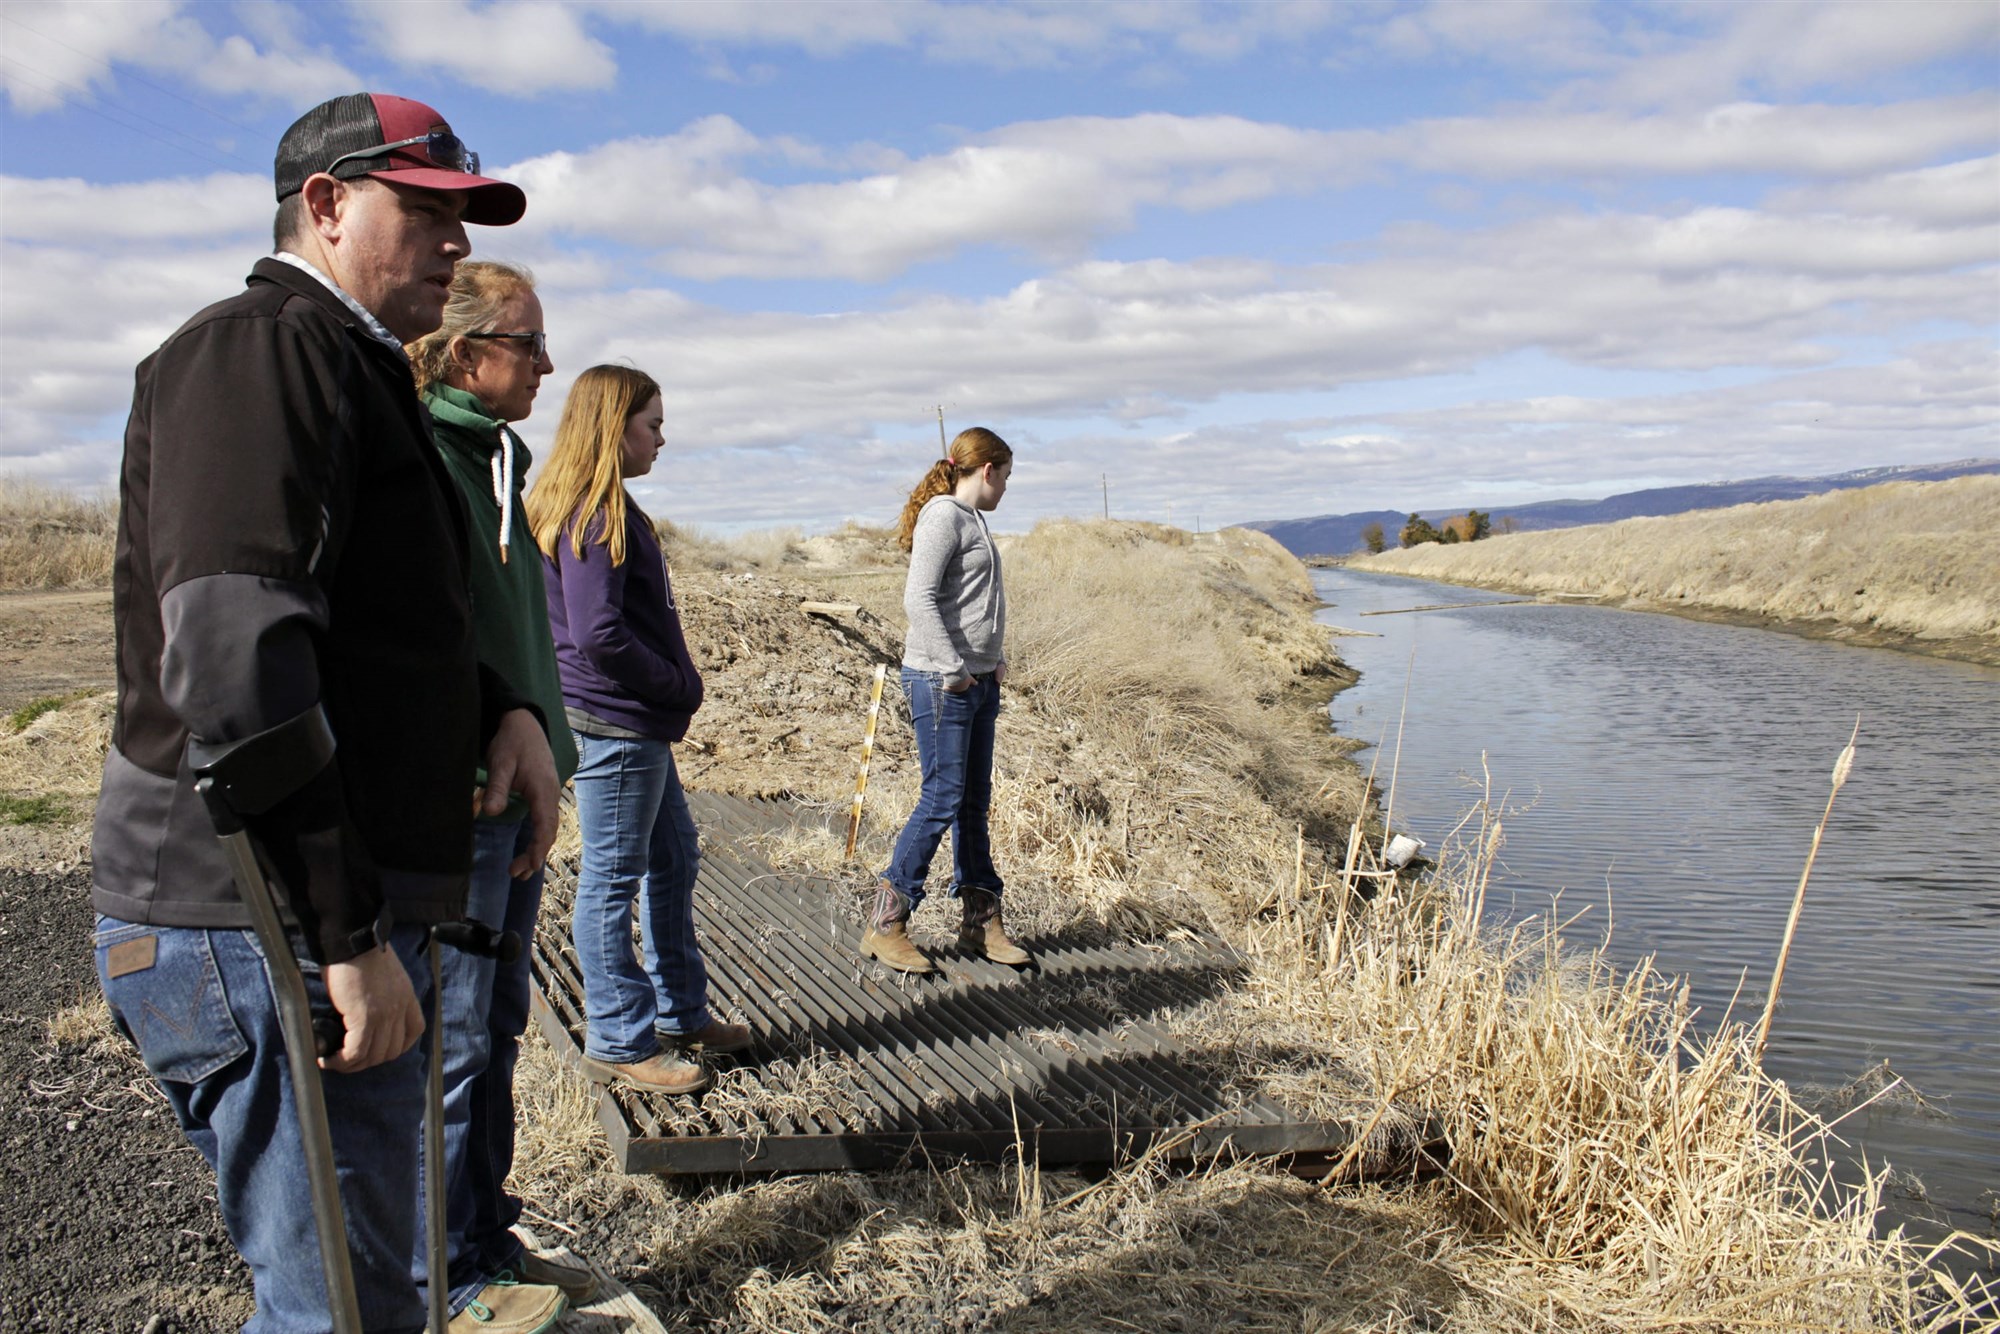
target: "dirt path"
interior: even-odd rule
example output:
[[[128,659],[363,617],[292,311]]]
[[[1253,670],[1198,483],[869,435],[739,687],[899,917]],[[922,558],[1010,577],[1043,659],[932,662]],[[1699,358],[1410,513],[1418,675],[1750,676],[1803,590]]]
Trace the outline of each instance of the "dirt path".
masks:
[[[9,713],[36,699],[83,689],[111,689],[114,683],[114,630],[110,589],[75,591],[0,592],[0,716]]]
[[[165,1101],[126,1044],[77,1023],[66,1041],[50,1041],[50,1020],[98,994],[91,955],[87,871],[55,876],[0,868],[0,977],[7,979],[0,1014],[0,1227],[6,1238],[0,1266],[0,1328],[25,1334],[151,1330],[156,1334],[217,1334],[237,1328],[252,1312],[248,1272],[229,1242],[213,1197],[213,1174],[180,1132]]]

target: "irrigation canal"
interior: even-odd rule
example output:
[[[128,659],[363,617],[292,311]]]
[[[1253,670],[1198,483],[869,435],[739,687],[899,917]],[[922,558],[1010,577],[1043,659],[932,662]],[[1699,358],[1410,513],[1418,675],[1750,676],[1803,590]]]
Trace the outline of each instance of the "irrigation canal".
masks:
[[[1475,605],[1363,618],[1362,613],[1436,604],[1512,603],[1509,595],[1337,569],[1314,571],[1327,623],[1380,635],[1339,640],[1341,654],[1364,675],[1329,706],[1337,731],[1373,744],[1383,791],[1396,765],[1395,825],[1437,845],[1482,794],[1482,753],[1497,797],[1505,793],[1505,843],[1487,911],[1515,917],[1546,910],[1559,891],[1569,939],[1586,946],[1610,931],[1610,954],[1624,964],[1654,954],[1662,971],[1688,977],[1693,998],[1712,1023],[1742,986],[1737,1013],[1757,1018],[1836,758],[1860,715],[1857,757],[1819,852],[1784,982],[1766,1066],[1829,1117],[1846,1105],[1830,1093],[1888,1066],[1926,1100],[1884,1100],[1839,1125],[1855,1156],[1895,1169],[1886,1222],[1932,1236],[1954,1227],[1991,1237],[2000,1202],[2000,670],[1747,628],[1587,605]],[[1409,703],[1396,750],[1407,677]]]

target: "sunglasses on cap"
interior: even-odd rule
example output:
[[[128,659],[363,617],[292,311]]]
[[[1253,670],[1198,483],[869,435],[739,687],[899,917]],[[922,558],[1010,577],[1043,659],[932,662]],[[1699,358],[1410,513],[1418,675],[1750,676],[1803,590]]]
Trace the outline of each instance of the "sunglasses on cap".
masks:
[[[470,339],[503,340],[523,342],[527,343],[533,360],[540,361],[546,357],[547,349],[547,337],[545,331],[534,331],[530,332],[480,332],[468,333],[463,336]]]
[[[443,169],[478,175],[480,157],[448,129],[433,129],[424,135],[408,138],[342,155],[320,170],[330,174],[345,161],[379,157],[398,149],[421,144],[431,165]]]

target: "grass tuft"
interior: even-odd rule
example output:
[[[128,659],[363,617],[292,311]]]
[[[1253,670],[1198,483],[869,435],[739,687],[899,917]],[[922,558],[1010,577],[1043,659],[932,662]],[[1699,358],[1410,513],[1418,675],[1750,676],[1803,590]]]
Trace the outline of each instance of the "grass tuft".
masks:
[[[79,700],[91,697],[97,691],[86,689],[55,696],[43,697],[32,701],[9,714],[6,721],[9,732],[20,733],[41,718]]]
[[[44,793],[30,796],[0,794],[0,823],[28,826],[53,826],[65,822],[72,813],[72,803],[58,795]]]

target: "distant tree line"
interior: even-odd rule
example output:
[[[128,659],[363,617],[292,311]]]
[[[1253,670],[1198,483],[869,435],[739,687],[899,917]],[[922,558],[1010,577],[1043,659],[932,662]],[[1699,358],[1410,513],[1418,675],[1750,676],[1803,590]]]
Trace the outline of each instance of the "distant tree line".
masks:
[[[1491,514],[1470,508],[1466,513],[1448,518],[1439,526],[1434,526],[1415,512],[1410,514],[1399,534],[1400,545],[1406,548],[1428,543],[1452,544],[1482,540],[1493,532]],[[1361,532],[1369,554],[1378,554],[1386,549],[1387,537],[1381,523],[1370,523]],[[1511,519],[1502,521],[1503,531],[1514,531]]]

